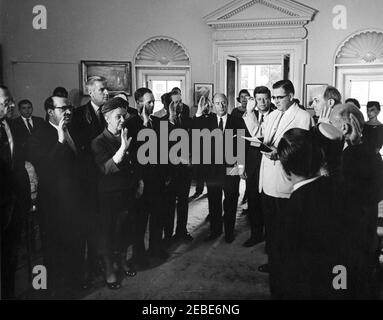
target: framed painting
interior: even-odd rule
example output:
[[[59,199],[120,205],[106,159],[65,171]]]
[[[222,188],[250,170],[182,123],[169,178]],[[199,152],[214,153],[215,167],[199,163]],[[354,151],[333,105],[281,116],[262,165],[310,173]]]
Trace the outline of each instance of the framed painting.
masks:
[[[111,95],[114,95],[121,92],[125,92],[128,96],[132,95],[132,71],[131,62],[109,61],[86,61],[82,60],[81,63],[81,90],[84,95],[88,95],[86,83],[89,78],[93,76],[101,76],[107,79],[107,88]]]

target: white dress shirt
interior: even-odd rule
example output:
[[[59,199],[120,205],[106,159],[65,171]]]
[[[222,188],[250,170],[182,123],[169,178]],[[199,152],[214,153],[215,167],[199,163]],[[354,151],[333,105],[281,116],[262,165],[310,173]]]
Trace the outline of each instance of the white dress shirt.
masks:
[[[225,116],[219,117],[217,114],[217,124],[219,128],[220,119],[222,118],[223,124],[223,130],[225,130],[227,119],[227,114],[223,115]]]

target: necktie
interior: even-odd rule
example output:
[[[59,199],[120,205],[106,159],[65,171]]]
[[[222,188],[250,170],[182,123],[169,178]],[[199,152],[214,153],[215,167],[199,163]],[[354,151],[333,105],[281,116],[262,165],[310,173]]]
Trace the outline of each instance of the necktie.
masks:
[[[277,119],[274,122],[271,135],[270,138],[270,143],[271,143],[275,142],[273,141],[279,125],[284,113],[283,112],[279,112],[281,113],[279,114]]]
[[[257,136],[259,137],[263,137],[263,124],[264,116],[262,113],[261,116],[259,123],[259,127],[258,134]]]
[[[219,124],[219,128],[223,133],[223,120],[224,119],[220,118]]]
[[[99,123],[102,129],[104,129],[106,126],[105,120],[102,112],[101,111],[101,107],[99,107],[96,113],[96,115],[99,121]]]
[[[32,123],[31,125],[31,119],[29,118],[27,119],[26,120],[28,129],[30,133],[31,135],[33,131]]]

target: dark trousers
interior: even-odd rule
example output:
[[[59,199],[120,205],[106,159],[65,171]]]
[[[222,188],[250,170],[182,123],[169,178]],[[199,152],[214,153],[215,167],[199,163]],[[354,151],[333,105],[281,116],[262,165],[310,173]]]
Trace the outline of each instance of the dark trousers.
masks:
[[[159,190],[149,198],[150,203],[148,204],[149,222],[149,250],[153,252],[157,252],[163,249],[162,241],[162,237],[163,229],[165,219],[164,196],[165,198],[164,190]]]
[[[207,178],[208,198],[210,217],[210,230],[212,235],[218,235],[222,233],[222,193],[224,193],[223,209],[224,213],[223,221],[226,236],[232,236],[234,232],[235,221],[238,202],[240,176],[232,176],[226,175],[226,169],[224,168],[225,171],[219,172],[212,170],[211,171]]]
[[[251,237],[254,238],[258,237],[262,237],[264,233],[264,216],[263,212],[262,205],[261,195],[258,190],[259,182],[259,175],[257,171],[254,174],[248,177],[246,181],[248,196],[248,217],[250,225],[251,231]]]
[[[138,202],[136,214],[134,236],[134,241],[132,255],[133,253],[133,260],[140,259],[144,255],[146,251],[145,244],[145,235],[149,218],[149,212],[145,198],[141,198]]]
[[[278,259],[277,248],[279,241],[280,234],[279,229],[281,218],[282,211],[284,207],[286,207],[288,200],[287,198],[277,198],[269,196],[262,192],[262,203],[264,215],[265,222],[266,240],[266,249],[268,256],[268,262],[270,270],[270,275],[276,274],[273,270],[273,266]],[[274,279],[271,275],[269,278],[270,291],[273,297],[278,297],[277,286]]]
[[[79,283],[81,275],[81,266],[82,258],[80,230],[78,216],[78,212],[75,204],[68,201],[57,202],[57,208],[53,208],[50,203],[45,202],[46,198],[44,194],[40,194],[40,198],[38,201],[38,210],[39,224],[41,233],[44,264],[47,270],[47,281],[48,293],[58,298],[65,298],[68,291],[74,288]]]
[[[18,246],[20,242],[21,226],[20,212],[16,203],[13,212],[10,216],[11,217],[8,221],[4,221],[4,225],[1,225],[2,228],[1,233],[1,299],[11,299],[15,297],[15,275],[17,264]]]
[[[176,235],[183,235],[187,234],[188,205],[188,198],[190,189],[191,181],[191,173],[189,168],[185,167],[180,167],[175,169],[177,173],[173,180],[167,188],[165,201],[167,202],[165,206],[166,208],[166,215],[164,228],[165,238],[169,238],[173,236],[174,226],[175,210],[177,206],[177,218]]]
[[[196,183],[195,193],[201,194],[203,192],[206,176],[205,169],[203,165],[195,165],[194,170],[194,175]]]

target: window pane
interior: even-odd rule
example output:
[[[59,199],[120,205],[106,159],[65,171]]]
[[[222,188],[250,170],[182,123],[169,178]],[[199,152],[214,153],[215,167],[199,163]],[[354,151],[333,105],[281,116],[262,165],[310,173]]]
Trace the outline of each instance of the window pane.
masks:
[[[272,87],[272,84],[282,79],[282,65],[241,65],[240,84],[240,89],[247,89],[251,92],[257,86],[266,86],[270,88]]]
[[[381,104],[383,103],[383,81],[371,81],[370,84],[370,92],[369,101],[379,101],[380,105]]]
[[[351,89],[350,96],[353,98],[357,99],[361,105],[366,105],[368,100],[368,81],[351,81]]]
[[[181,81],[167,81],[167,92],[169,92],[175,87],[177,87],[181,89]]]

